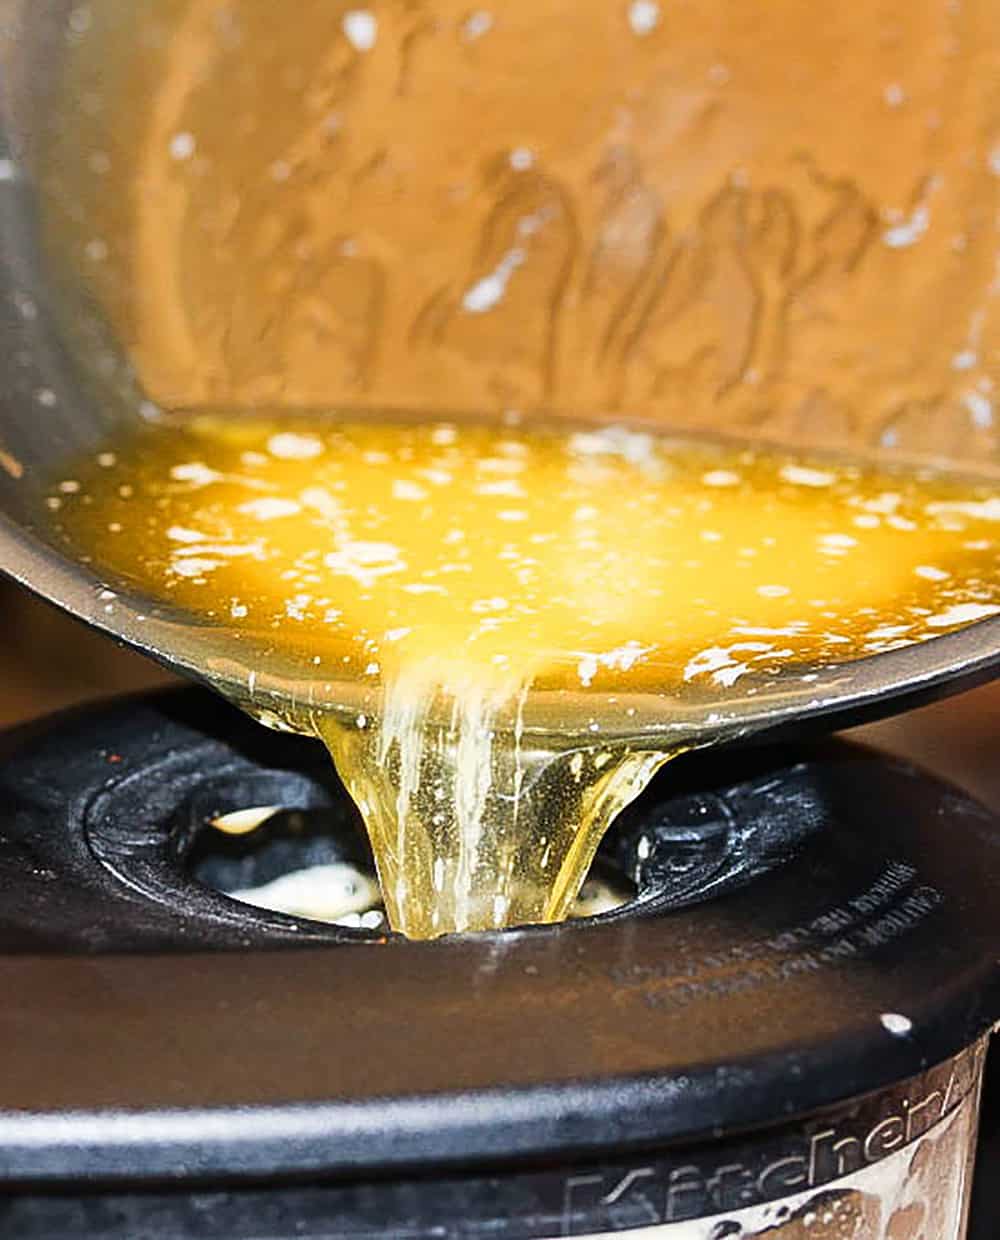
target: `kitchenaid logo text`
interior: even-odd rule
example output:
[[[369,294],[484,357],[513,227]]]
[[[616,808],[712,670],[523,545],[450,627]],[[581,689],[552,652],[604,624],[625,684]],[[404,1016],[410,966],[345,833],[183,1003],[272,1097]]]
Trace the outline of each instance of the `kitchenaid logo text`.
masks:
[[[825,1123],[816,1121],[801,1130],[765,1136],[754,1146],[720,1148],[718,1160],[660,1160],[644,1165],[575,1174],[564,1182],[562,1235],[580,1235],[602,1227],[609,1229],[674,1222],[719,1214],[771,1201],[833,1182],[883,1159],[926,1134],[956,1109],[977,1084],[983,1048],[973,1047],[961,1054],[951,1063]]]

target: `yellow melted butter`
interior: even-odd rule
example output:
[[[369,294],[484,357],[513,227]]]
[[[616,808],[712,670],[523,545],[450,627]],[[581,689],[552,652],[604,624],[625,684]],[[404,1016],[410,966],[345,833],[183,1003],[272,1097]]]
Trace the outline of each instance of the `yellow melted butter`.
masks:
[[[706,714],[721,696],[749,698],[763,681],[889,650],[1000,612],[997,566],[1000,492],[984,484],[662,435],[628,427],[338,420],[317,416],[275,419],[200,416],[152,427],[131,442],[114,444],[55,484],[47,501],[67,540],[117,584],[210,626],[222,666],[246,669],[236,697],[253,711],[257,673],[292,665],[309,668],[269,720],[324,739],[369,828],[390,923],[412,937],[562,918],[572,904],[606,826],[685,741],[630,726],[639,694],[679,698],[694,690]],[[524,704],[540,690],[566,699],[563,725],[545,739],[524,732]]]

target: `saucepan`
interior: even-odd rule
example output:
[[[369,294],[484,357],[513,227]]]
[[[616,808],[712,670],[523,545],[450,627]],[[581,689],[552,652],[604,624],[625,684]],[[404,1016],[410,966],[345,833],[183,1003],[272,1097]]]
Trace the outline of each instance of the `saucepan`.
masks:
[[[865,6],[742,5],[568,4],[563,0],[480,10],[442,0],[409,6],[302,0],[293,10],[256,0],[0,0],[0,567],[25,586],[119,640],[197,679],[205,666],[206,630],[118,581],[110,608],[101,564],[72,558],[47,526],[41,490],[65,462],[127,426],[201,407],[421,408],[652,420],[780,444],[1000,474],[1000,423],[995,422],[1000,111],[993,66],[1000,49],[1000,17],[988,0],[951,6],[942,0],[876,0]],[[778,682],[738,710],[740,733],[843,724],[906,708],[994,676],[1000,666],[1000,615],[921,643],[824,670],[793,692]],[[459,281],[488,269],[526,212],[537,226],[521,239],[524,291],[493,315],[463,315]],[[725,732],[724,700],[710,726]]]

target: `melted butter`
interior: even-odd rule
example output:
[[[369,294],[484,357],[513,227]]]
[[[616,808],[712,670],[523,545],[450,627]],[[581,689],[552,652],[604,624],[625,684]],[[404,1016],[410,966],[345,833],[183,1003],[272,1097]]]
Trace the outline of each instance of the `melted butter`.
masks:
[[[1000,611],[996,535],[1000,495],[985,485],[666,436],[632,428],[389,421],[342,422],[318,416],[268,420],[201,416],[149,428],[134,442],[115,444],[54,485],[48,505],[74,551],[98,561],[109,580],[210,631],[219,655],[204,671],[267,722],[322,737],[368,825],[390,923],[412,937],[560,919],[570,910],[605,828],[669,757],[686,746],[683,731],[644,730],[635,704],[650,696],[696,702],[703,717],[723,698],[749,700],[763,683],[917,642]],[[539,694],[549,694],[554,725],[545,735],[525,730],[525,707]],[[287,691],[262,703],[256,685],[267,674]]]

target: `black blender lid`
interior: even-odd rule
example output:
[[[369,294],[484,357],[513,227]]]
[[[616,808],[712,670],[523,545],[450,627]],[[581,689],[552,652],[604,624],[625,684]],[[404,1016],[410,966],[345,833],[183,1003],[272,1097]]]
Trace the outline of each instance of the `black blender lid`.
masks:
[[[1000,1017],[1000,827],[966,795],[907,766],[845,744],[692,755],[668,769],[610,836],[605,853],[638,879],[639,898],[624,910],[587,922],[416,944],[260,912],[206,889],[184,873],[182,856],[207,818],[246,805],[331,806],[347,826],[354,818],[317,745],[266,731],[202,691],[180,691],[77,714],[24,741],[0,772],[0,1045],[0,1176],[10,1180],[91,1177],[296,1174],[539,1156],[695,1140],[780,1122],[910,1077],[969,1046]]]

